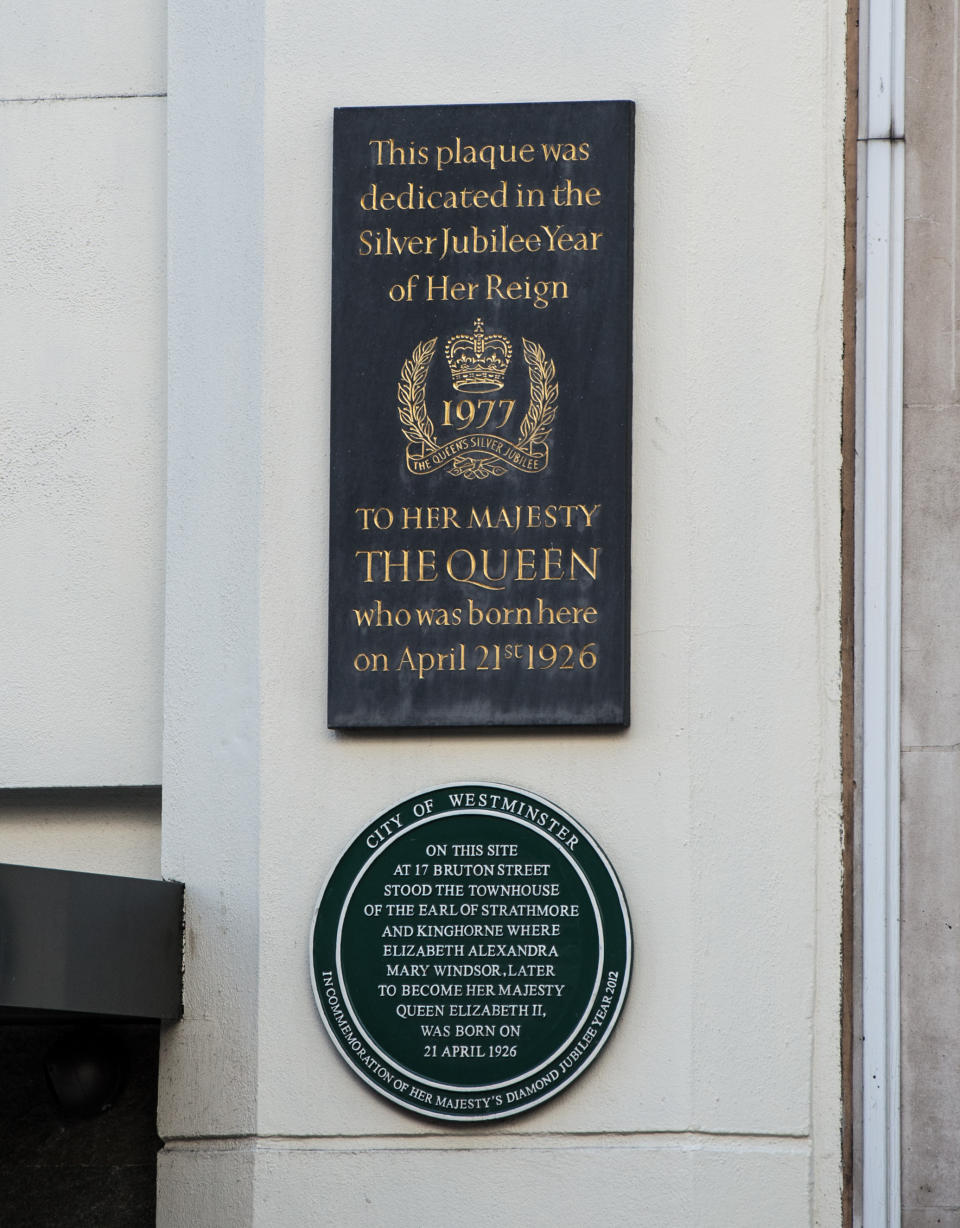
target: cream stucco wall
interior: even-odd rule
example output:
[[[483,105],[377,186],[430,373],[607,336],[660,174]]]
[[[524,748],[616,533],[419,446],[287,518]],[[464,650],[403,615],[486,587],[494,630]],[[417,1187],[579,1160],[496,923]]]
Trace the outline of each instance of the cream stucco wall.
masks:
[[[482,52],[464,54],[451,6],[386,4],[349,10],[266,0],[261,10],[172,3],[170,31],[170,437],[164,869],[189,883],[186,1019],[166,1036],[161,1083],[161,1215],[165,1222],[219,1223],[216,1189],[240,1201],[244,1223],[293,1224],[321,1201],[331,1222],[569,1222],[591,1206],[615,1224],[836,1224],[839,1220],[839,905],[840,901],[839,530],[844,6],[836,3],[533,4],[498,6],[482,19]],[[632,96],[638,102],[632,726],[626,733],[335,735],[324,727],[331,110],[336,105]],[[451,1132],[376,1100],[338,1060],[318,1023],[307,978],[307,925],[318,888],[338,853],[362,822],[395,799],[446,779],[504,779],[552,797],[590,828],[620,873],[633,914],[638,948],[633,988],[615,1036],[587,1075],[547,1107],[494,1128]]]
[[[840,927],[839,503],[845,6],[837,0],[498,3],[483,11],[444,4],[306,5],[300,0],[171,0],[165,50],[162,8],[99,1],[80,14],[46,0],[0,13],[4,268],[8,497],[0,506],[4,688],[0,689],[0,785],[156,784],[163,757],[163,872],[187,883],[185,1020],[166,1031],[161,1074],[159,1220],[170,1225],[583,1223],[746,1226],[840,1223],[839,937]],[[625,732],[334,735],[324,727],[331,120],[334,105],[606,98],[637,100],[632,726]],[[574,814],[601,843],[621,877],[633,916],[637,957],[628,1005],[602,1058],[560,1098],[507,1124],[454,1132],[392,1108],[353,1078],[329,1045],[312,1002],[305,949],[315,895],[338,853],[366,819],[402,795],[455,778],[501,779],[543,794]],[[98,816],[52,795],[7,810],[5,859],[69,865],[142,873],[156,861],[156,820],[123,808]],[[164,457],[165,333],[169,333],[169,457]],[[164,224],[169,232],[169,330],[164,323]]]
[[[0,859],[5,863],[154,879],[160,874],[160,797],[158,788],[137,789],[55,790],[42,789],[12,790],[0,793]]]
[[[0,12],[0,467],[0,787],[157,785],[160,778],[164,491],[164,243],[165,49],[163,4],[101,0],[79,7],[60,0],[11,0]]]

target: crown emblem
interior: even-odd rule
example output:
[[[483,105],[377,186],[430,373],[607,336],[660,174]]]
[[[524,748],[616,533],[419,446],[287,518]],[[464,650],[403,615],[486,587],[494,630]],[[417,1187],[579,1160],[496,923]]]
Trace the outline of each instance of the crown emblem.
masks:
[[[483,392],[501,389],[513,350],[510,341],[500,334],[485,334],[483,320],[477,318],[472,335],[465,333],[453,335],[446,343],[445,352],[450,368],[454,388],[466,392]]]

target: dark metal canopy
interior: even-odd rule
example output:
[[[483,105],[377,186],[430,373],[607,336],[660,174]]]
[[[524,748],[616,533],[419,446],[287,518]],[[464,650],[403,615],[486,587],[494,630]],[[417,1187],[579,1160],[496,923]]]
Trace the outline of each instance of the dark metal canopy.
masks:
[[[135,1019],[177,1019],[182,1013],[182,944],[183,884],[0,863],[0,1015],[47,1014],[97,1015]]]

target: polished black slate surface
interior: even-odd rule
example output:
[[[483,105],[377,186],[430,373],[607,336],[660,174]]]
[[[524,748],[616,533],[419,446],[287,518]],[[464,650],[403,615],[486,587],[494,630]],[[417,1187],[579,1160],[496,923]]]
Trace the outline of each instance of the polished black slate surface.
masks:
[[[333,727],[624,724],[628,723],[629,511],[632,303],[633,104],[628,101],[484,106],[343,109],[335,112],[329,667],[328,722]],[[450,366],[467,357],[481,373]]]

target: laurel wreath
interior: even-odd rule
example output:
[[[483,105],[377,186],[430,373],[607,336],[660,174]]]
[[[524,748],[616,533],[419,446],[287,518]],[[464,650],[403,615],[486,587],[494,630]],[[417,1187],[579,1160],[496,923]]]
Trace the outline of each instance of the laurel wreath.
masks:
[[[524,358],[529,371],[530,397],[528,408],[520,426],[517,449],[530,455],[548,440],[556,414],[558,396],[555,363],[547,358],[543,347],[522,337]],[[437,337],[417,344],[410,358],[404,362],[398,384],[398,413],[404,435],[410,444],[420,445],[424,456],[437,449],[435,429],[426,407],[425,384],[435,352]],[[450,467],[452,474],[474,480],[505,474],[507,468],[491,457],[457,457]]]
[[[478,480],[493,476],[501,476],[507,472],[507,467],[487,457],[458,457],[450,466],[450,470],[453,475],[472,480]]]
[[[417,345],[411,357],[404,362],[398,387],[398,411],[404,435],[410,443],[422,445],[424,455],[437,447],[433,423],[426,410],[425,397],[425,387],[427,375],[434,355],[437,337],[434,337]]]
[[[518,448],[531,454],[537,444],[546,443],[556,412],[558,393],[555,365],[552,360],[548,360],[542,347],[523,338],[523,349],[530,376],[530,404],[520,427]]]

